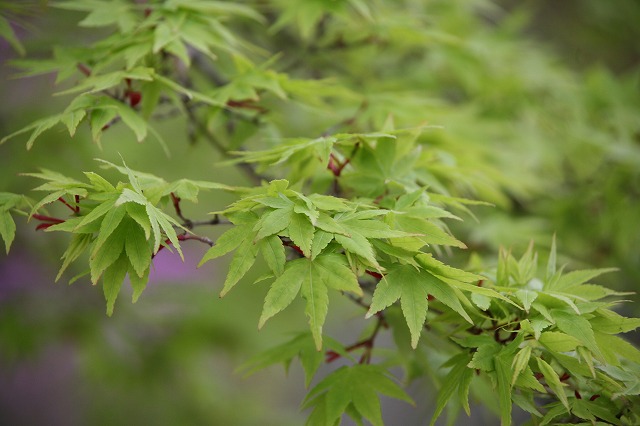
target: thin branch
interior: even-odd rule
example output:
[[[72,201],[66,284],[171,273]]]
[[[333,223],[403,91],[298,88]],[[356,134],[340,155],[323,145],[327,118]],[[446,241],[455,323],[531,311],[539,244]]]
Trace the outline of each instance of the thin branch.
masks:
[[[188,234],[184,233],[186,234],[181,234],[176,237],[180,241],[194,240],[205,244],[211,247],[215,245],[213,241],[207,237],[197,235],[193,234]],[[171,239],[166,239],[163,245],[160,245],[157,252],[152,255],[152,259],[162,250],[166,247],[172,245]]]
[[[214,242],[210,239],[208,237],[200,236],[193,234],[182,234],[177,236],[179,241],[194,240],[199,241],[210,246],[210,247],[214,246]]]
[[[185,217],[182,212],[180,204],[181,200],[182,199],[172,192],[170,194],[173,205],[177,215],[182,221],[181,226],[190,230],[197,226],[213,225],[217,225],[219,224],[223,225],[232,224],[229,220],[222,220],[218,214],[215,214],[213,218],[206,220],[194,221],[190,219]]]
[[[371,357],[375,339],[383,326],[386,327],[386,321],[382,314],[377,317],[377,321],[374,329],[370,336],[347,347],[344,349],[349,352],[363,347],[364,351],[359,361],[359,364],[367,364],[371,361]],[[329,363],[338,359],[343,355],[331,350],[326,352],[325,357],[325,362]]]
[[[233,223],[227,220],[220,219],[217,213],[213,219],[197,221],[190,221],[190,224],[192,228],[199,226],[216,225],[230,225]],[[188,227],[184,223],[183,226]]]
[[[69,204],[63,197],[59,197],[58,200],[59,201],[61,202],[73,212],[76,213],[78,213],[79,208],[78,206],[74,207]],[[77,205],[77,202],[76,203]]]
[[[180,205],[181,198],[177,196],[172,192],[170,194],[173,205],[177,215],[183,222],[183,226],[184,226],[190,229],[192,228],[191,221],[191,220],[185,218],[182,213]]]

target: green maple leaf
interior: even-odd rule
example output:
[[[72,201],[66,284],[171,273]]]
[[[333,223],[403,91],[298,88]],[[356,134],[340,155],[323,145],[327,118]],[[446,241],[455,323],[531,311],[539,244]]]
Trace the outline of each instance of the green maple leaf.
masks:
[[[1,202],[4,201],[2,196],[5,195],[8,200],[12,194],[4,193],[0,193],[0,236],[5,244],[6,253],[8,254],[11,245],[15,237],[16,227],[15,223],[9,211],[11,206],[7,200],[5,205]]]
[[[426,271],[409,265],[399,265],[391,268],[389,273],[379,282],[374,293],[371,305],[366,317],[369,317],[391,305],[399,299],[401,307],[411,333],[411,344],[415,348],[417,344],[426,319],[428,304],[427,298],[430,294],[465,318],[468,322],[473,323],[463,308],[457,295],[449,285],[437,277]]]
[[[328,310],[328,288],[340,291],[348,291],[358,295],[362,295],[362,291],[353,272],[346,266],[346,262],[343,256],[335,254],[319,255],[313,261],[307,258],[297,259],[286,264],[284,271],[273,283],[266,297],[262,313],[259,322],[260,329],[267,320],[291,304],[299,292],[306,301],[306,313],[317,350],[322,349],[322,329]]]
[[[303,404],[303,408],[315,407],[307,424],[319,424],[330,425],[335,424],[342,414],[349,410],[350,414],[357,414],[358,418],[364,417],[374,425],[379,426],[383,425],[378,394],[382,394],[414,404],[411,398],[389,377],[388,373],[384,368],[374,365],[359,364],[349,367],[342,367],[327,376],[310,391]]]
[[[275,364],[283,364],[287,370],[294,358],[298,357],[305,373],[305,383],[308,387],[314,375],[324,360],[325,353],[317,350],[313,336],[310,331],[307,331],[296,335],[290,340],[284,343],[269,349],[253,357],[239,368],[248,375]],[[334,340],[325,336],[324,339],[327,348],[346,357],[350,357],[341,344]]]
[[[444,379],[436,401],[436,407],[430,423],[430,425],[433,425],[457,390],[459,398],[466,410],[468,409],[468,393],[470,384],[473,377],[473,369],[467,366],[470,360],[470,355],[467,353],[459,353],[451,358],[444,366],[451,366],[452,368]]]

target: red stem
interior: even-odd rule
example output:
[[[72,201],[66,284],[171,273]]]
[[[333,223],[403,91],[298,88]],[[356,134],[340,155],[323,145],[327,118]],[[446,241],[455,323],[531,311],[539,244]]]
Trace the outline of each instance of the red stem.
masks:
[[[172,192],[170,194],[172,201],[173,205],[177,215],[184,221],[185,220],[183,216],[182,215],[180,204],[181,200],[181,198],[177,196]]]
[[[65,222],[65,220],[52,217],[38,214],[33,214],[32,216],[38,220],[42,221],[44,223],[41,223],[36,227],[36,231],[46,229],[53,225]]]
[[[283,245],[284,245],[293,249],[297,252],[300,256],[305,257],[305,255],[304,253],[299,246],[295,245],[293,242],[285,240],[282,240]]]
[[[366,270],[365,273],[379,280],[381,280],[383,277],[383,275],[377,272]]]
[[[69,204],[63,197],[59,197],[58,200],[61,202],[72,211],[75,213],[77,213],[78,212],[77,207],[74,207]]]
[[[364,364],[369,363],[370,360],[375,338],[383,325],[387,323],[384,318],[381,314],[377,319],[378,319],[376,326],[371,335],[371,336],[366,339],[357,342],[345,348],[346,352],[350,352],[359,348],[364,348],[364,352],[361,357],[359,361],[360,364]],[[325,362],[328,363],[332,362],[341,357],[341,355],[334,351],[330,350],[326,354]]]
[[[337,159],[333,153],[330,153],[329,162],[328,161],[327,169],[331,170],[335,177],[339,177],[340,176],[342,171],[347,164],[349,164],[350,160],[349,158],[345,159],[345,161],[341,162]]]
[[[56,224],[54,223],[41,223],[34,229],[37,231],[44,229],[46,229]]]
[[[226,105],[230,107],[250,109],[257,111],[261,113],[265,113],[269,111],[268,110],[258,105],[256,105],[254,100],[248,99],[243,100],[231,100],[227,101]]]
[[[214,246],[214,242],[210,239],[206,237],[196,235],[188,234],[181,234],[177,236],[178,241],[195,240],[201,242],[210,246]],[[160,245],[157,252],[154,254],[152,254],[152,259],[163,249],[167,246],[173,245],[170,239],[165,239],[164,245]]]
[[[65,220],[53,217],[37,214],[33,214],[32,217],[44,222],[49,222],[53,224],[56,224],[65,222]]]
[[[78,70],[87,77],[91,75],[91,69],[85,65],[81,63],[80,62],[77,66]]]

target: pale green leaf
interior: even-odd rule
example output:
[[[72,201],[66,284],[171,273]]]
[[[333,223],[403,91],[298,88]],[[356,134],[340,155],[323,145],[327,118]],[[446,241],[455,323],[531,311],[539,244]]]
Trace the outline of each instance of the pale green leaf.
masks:
[[[309,273],[304,276],[300,290],[302,297],[306,300],[305,313],[308,318],[311,331],[318,351],[322,350],[322,330],[328,310],[328,290],[324,280],[312,273]],[[311,261],[307,261],[310,265],[311,268]]]
[[[430,253],[421,253],[416,256],[416,259],[423,268],[429,271],[434,275],[467,283],[478,282],[486,279],[485,277],[450,266],[443,263],[434,258]],[[489,296],[493,298],[498,296]],[[488,296],[490,294],[484,294]]]
[[[229,266],[229,270],[222,290],[219,297],[224,297],[240,280],[247,272],[255,262],[258,250],[258,247],[251,238],[246,238],[240,245],[235,253]]]
[[[617,268],[602,268],[604,269],[584,270],[574,271],[564,274],[560,278],[550,290],[561,291],[571,287],[586,283],[590,280],[602,274],[610,272],[617,271]]]
[[[42,133],[46,130],[52,127],[60,121],[61,115],[58,114],[53,116],[40,119],[28,125],[23,128],[4,137],[0,141],[0,145],[4,143],[8,140],[13,138],[21,134],[33,131],[27,143],[27,149],[31,148],[35,139]]]
[[[311,249],[311,260],[314,260],[322,251],[333,239],[334,235],[331,233],[326,232],[320,229],[317,229],[314,234]]]
[[[501,426],[510,426],[512,421],[511,416],[512,411],[511,388],[511,379],[512,375],[511,366],[513,357],[504,353],[502,353],[496,357],[494,362],[497,379],[497,390],[499,401],[501,424]]]
[[[299,213],[292,213],[289,228],[289,236],[294,243],[300,248],[306,257],[311,257],[311,247],[314,235],[314,228],[307,216]]]
[[[395,215],[394,219],[396,226],[395,228],[411,234],[420,234],[410,238],[419,240],[424,245],[441,245],[454,246],[462,248],[466,248],[465,244],[448,234],[439,227],[429,220],[401,215]],[[407,241],[405,236],[404,238],[395,239],[391,240],[401,246]]]
[[[281,276],[284,270],[286,259],[285,250],[284,246],[280,238],[276,235],[271,235],[265,238],[264,238],[258,242],[258,246],[267,264],[276,277]]]
[[[16,230],[16,226],[14,221],[11,215],[8,210],[0,210],[0,235],[5,243],[6,253],[8,254],[13,240],[14,240]]]
[[[336,211],[341,212],[350,210],[350,208],[347,204],[346,200],[339,198],[315,193],[308,196],[309,199],[318,209],[332,211]]]
[[[345,257],[337,254],[320,255],[312,262],[313,272],[316,277],[327,287],[339,291],[347,291],[359,296],[364,295],[359,285],[357,278],[351,269],[347,265]]]
[[[125,208],[121,206],[114,208],[112,208],[105,213],[101,223],[97,239],[95,241],[92,248],[91,257],[94,258],[102,248],[105,242],[118,227],[125,216]]]
[[[467,291],[473,294],[477,294],[491,298],[496,298],[508,303],[519,309],[522,309],[522,307],[500,293],[490,288],[488,288],[459,281],[447,279],[446,281],[449,286],[457,288],[461,290]]]
[[[446,363],[454,365],[442,382],[442,386],[438,393],[435,410],[430,422],[430,426],[433,426],[440,415],[455,392],[459,387],[461,380],[469,369],[467,365],[470,361],[468,353],[459,353]]]
[[[494,361],[496,357],[500,352],[503,347],[494,341],[490,341],[478,347],[471,360],[468,365],[471,368],[482,370],[480,371],[490,372],[495,370],[495,366]]]
[[[305,259],[297,259],[287,263],[283,274],[275,280],[266,296],[261,316],[259,320],[259,328],[261,328],[267,320],[291,304],[300,290],[302,283],[308,272],[308,265]]]
[[[400,298],[402,294],[402,286],[391,283],[388,280],[388,275],[382,278],[377,284],[375,289],[370,307],[365,318],[369,318],[378,312],[390,306]]]
[[[224,232],[216,241],[214,246],[207,250],[200,262],[199,261],[198,268],[206,262],[224,255],[236,249],[241,243],[247,239],[251,229],[246,226],[235,226]]]
[[[473,324],[473,322],[462,306],[458,295],[456,295],[451,286],[435,276],[428,273],[419,274],[429,294],[433,295],[438,300],[446,305],[462,316],[467,321],[471,324]]]
[[[62,191],[57,191],[50,194],[46,196],[33,206],[29,216],[30,218],[43,206],[58,200],[58,198],[59,198],[65,195],[66,191],[60,190]]]
[[[471,415],[471,411],[469,403],[469,394],[471,383],[475,375],[475,373],[472,369],[468,368],[463,371],[462,376],[459,380],[458,393],[458,398],[464,409],[466,414],[469,416]]]
[[[184,262],[184,258],[175,228],[180,228],[185,229],[181,225],[170,216],[147,203],[147,211],[149,214],[150,221],[156,221],[174,247],[175,247],[181,258]]]
[[[147,121],[139,115],[135,110],[128,105],[124,103],[113,100],[111,103],[124,123],[128,127],[135,133],[138,142],[143,141],[147,135]]]
[[[293,206],[293,202],[284,195],[279,193],[279,196],[272,196],[268,197],[254,198],[253,200],[268,207],[275,209],[285,209]]]
[[[16,35],[9,21],[4,17],[0,15],[0,37],[4,38],[13,48],[17,52],[23,57],[26,53],[25,49]]]
[[[381,269],[377,261],[375,253],[371,244],[366,238],[359,234],[354,233],[349,237],[337,234],[334,235],[335,240],[340,244],[348,251],[361,257],[368,261],[371,265],[377,269]]]
[[[84,216],[80,222],[76,225],[74,231],[104,216],[109,212],[113,210],[117,197],[117,194],[102,203],[98,205],[85,216]],[[124,209],[122,213],[124,216]],[[117,223],[114,225],[117,226]]]
[[[640,326],[640,318],[628,318],[620,315],[610,310],[604,309],[599,309],[594,312],[598,315],[589,320],[594,330],[603,333],[612,334],[625,333],[634,330]]]
[[[567,397],[565,393],[564,386],[560,380],[558,375],[549,364],[540,358],[536,358],[540,371],[543,375],[545,379],[547,384],[556,395],[562,403],[568,412],[570,409]]]
[[[407,321],[411,334],[411,344],[413,348],[417,347],[418,340],[422,331],[426,319],[428,304],[427,299],[428,295],[426,292],[424,287],[414,283],[415,285],[405,284],[403,290],[400,300],[403,313]]]
[[[305,385],[308,387],[316,372],[324,360],[325,354],[316,350],[315,343],[310,332],[306,331],[295,336],[290,340],[255,356],[239,368],[246,374],[252,374],[273,364],[282,363],[287,369],[293,358],[298,357],[305,373]],[[338,353],[348,356],[343,347],[332,339],[328,338],[326,340],[327,346]]]
[[[75,134],[77,127],[80,123],[86,116],[87,113],[86,110],[76,110],[74,111],[65,112],[61,117],[60,121],[67,126],[70,135],[72,138]]]
[[[259,240],[267,236],[276,234],[288,227],[292,219],[293,212],[292,208],[277,209],[265,214],[255,225],[254,229],[257,233],[255,239]]]
[[[625,340],[617,336],[601,333],[596,333],[595,336],[599,346],[604,351],[612,351],[619,357],[632,361],[637,364],[640,364],[640,350]],[[619,364],[619,362],[608,357],[606,357],[606,361],[615,365]]]
[[[343,412],[350,406],[356,408],[349,411],[354,416],[363,416],[373,424],[377,426],[382,424],[379,401],[376,393],[380,393],[403,401],[412,402],[405,392],[387,376],[386,370],[379,366],[364,364],[357,364],[350,367],[342,367],[328,375],[309,392],[302,407],[316,406],[308,424],[331,425],[337,424]]]
[[[87,248],[91,242],[93,238],[93,234],[75,234],[72,238],[66,251],[62,254],[63,263],[55,279],[56,283],[58,281],[71,262],[77,259]]]
[[[538,293],[540,298],[547,296],[558,300],[562,302],[571,308],[578,316],[581,315],[580,311],[575,303],[571,298],[564,294],[548,291],[542,293]]]
[[[387,254],[392,258],[396,258],[413,266],[417,267],[418,265],[415,259],[415,255],[416,253],[397,246],[395,246],[385,241],[377,239],[373,239],[369,242],[371,242],[374,248],[380,252]]]
[[[531,305],[538,295],[538,293],[534,291],[525,289],[521,289],[515,292],[516,297],[521,301],[524,307],[526,312],[529,312]]]
[[[514,403],[523,410],[534,415],[538,417],[542,417],[543,415],[538,409],[533,399],[533,395],[531,393],[521,394],[517,393],[513,393],[511,397]]]
[[[100,192],[115,192],[116,188],[114,186],[101,176],[93,172],[84,172],[85,176],[88,178],[94,189],[98,190]]]
[[[511,386],[513,386],[520,375],[528,365],[532,350],[531,346],[527,345],[518,352],[514,358],[512,364],[512,373]]]
[[[129,266],[128,260],[124,252],[119,258],[106,269],[103,278],[103,290],[107,304],[107,315],[111,316],[113,312],[115,302],[128,270]]]
[[[110,108],[96,108],[91,111],[89,120],[91,129],[92,136],[93,142],[99,143],[101,138],[102,133],[105,127],[111,123],[116,117],[117,113],[114,109]]]
[[[87,225],[77,229],[77,225],[82,221],[83,217],[70,217],[61,223],[55,224],[46,228],[45,232],[59,231],[78,234],[93,234],[98,232],[101,224],[100,221],[94,221]]]
[[[132,301],[134,303],[136,302],[146,287],[148,280],[149,276],[150,268],[148,268],[144,271],[142,275],[138,276],[138,274],[132,266],[130,266],[128,275],[130,280],[131,286],[133,290]]]
[[[422,198],[426,188],[422,188],[415,191],[408,193],[404,194],[398,198],[395,204],[395,210],[403,210],[413,205],[417,201]]]
[[[492,299],[490,297],[480,294],[476,293],[472,293],[471,296],[471,301],[479,308],[484,311],[488,310],[490,308]]]
[[[554,233],[552,243],[549,255],[547,266],[546,278],[547,282],[556,274],[557,263],[556,242],[556,237]]]
[[[400,298],[401,308],[411,333],[411,344],[414,349],[416,347],[425,322],[428,308],[428,287],[426,284],[428,273],[421,273],[413,267],[406,265],[393,269],[380,280],[376,287],[370,308],[367,314],[367,318],[387,307]]]
[[[538,340],[546,347],[553,352],[567,352],[575,350],[577,346],[581,345],[581,341],[570,335],[561,332],[551,331],[546,332],[542,332]]]
[[[130,262],[138,276],[139,277],[143,277],[145,273],[149,268],[152,256],[150,246],[145,238],[144,231],[133,220],[127,219],[125,224],[126,228],[125,250]]]
[[[115,204],[118,206],[128,203],[135,203],[146,207],[148,200],[140,192],[134,191],[128,188],[125,188],[120,195]],[[145,216],[149,217],[148,212]]]
[[[145,240],[149,240],[151,231],[151,223],[148,215],[144,206],[140,204],[131,202],[126,204],[126,211],[128,215],[140,225],[144,232]]]
[[[358,412],[360,414],[365,418],[370,421],[373,426],[383,426],[383,422],[381,414],[381,409],[380,402],[375,391],[371,388],[364,388],[360,392],[352,393],[352,401],[353,405]]]
[[[103,272],[119,258],[124,249],[124,245],[126,236],[126,231],[124,227],[118,226],[114,231],[110,233],[109,237],[104,239],[100,246],[100,250],[95,250],[95,246],[97,245],[97,239],[94,243],[94,248],[92,256],[90,260],[91,275],[91,279],[94,284],[96,283]]]
[[[577,348],[577,352],[582,360],[586,363],[589,368],[591,375],[594,379],[596,378],[596,374],[593,360],[593,356],[591,352],[586,348],[584,346],[580,346],[578,347]]]
[[[603,358],[595,339],[592,327],[588,320],[582,316],[573,315],[564,311],[554,310],[553,309],[552,314],[556,322],[557,327],[562,331],[577,339],[595,355],[600,358]]]
[[[347,230],[337,221],[331,217],[324,213],[320,213],[315,223],[315,227],[323,230],[329,233],[335,233],[347,236],[351,236],[350,235]]]
[[[409,236],[413,234],[401,231],[393,230],[385,223],[378,220],[359,220],[351,219],[353,220],[338,221],[345,229],[348,234],[357,233],[367,238],[393,238]]]
[[[524,370],[518,377],[514,385],[520,388],[534,390],[542,394],[548,393],[547,392],[543,385],[536,378],[530,366],[526,366]]]

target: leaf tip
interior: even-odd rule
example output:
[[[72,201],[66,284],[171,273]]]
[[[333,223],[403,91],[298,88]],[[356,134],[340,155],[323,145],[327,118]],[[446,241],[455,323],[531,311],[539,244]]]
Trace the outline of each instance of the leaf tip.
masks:
[[[262,314],[258,322],[258,330],[261,330],[264,325],[268,319],[268,317],[266,317],[263,315]]]

